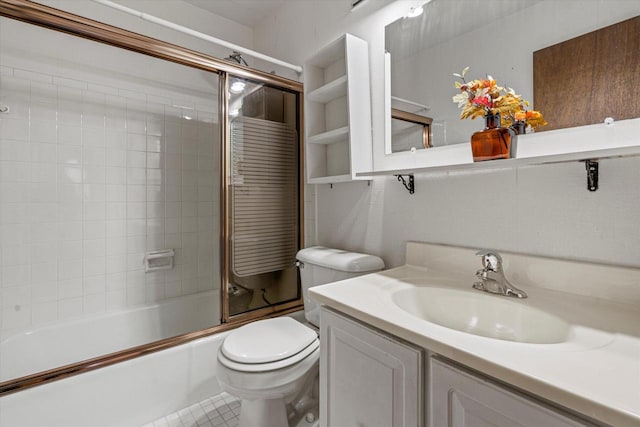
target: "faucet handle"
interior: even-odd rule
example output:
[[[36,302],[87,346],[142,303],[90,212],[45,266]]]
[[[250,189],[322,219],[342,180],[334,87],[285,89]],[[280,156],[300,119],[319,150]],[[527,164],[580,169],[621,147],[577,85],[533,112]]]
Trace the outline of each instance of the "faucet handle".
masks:
[[[501,256],[497,253],[489,250],[479,250],[476,254],[476,256],[482,256],[482,264],[484,268],[488,271],[499,272],[502,267],[502,260]]]

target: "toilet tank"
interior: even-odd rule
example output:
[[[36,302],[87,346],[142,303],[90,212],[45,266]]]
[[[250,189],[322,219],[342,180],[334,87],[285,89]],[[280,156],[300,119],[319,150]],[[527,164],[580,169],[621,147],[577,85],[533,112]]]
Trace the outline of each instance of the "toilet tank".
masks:
[[[299,267],[304,303],[305,316],[308,322],[319,327],[319,305],[309,297],[309,288],[315,286],[338,281],[378,271],[384,269],[384,263],[382,259],[373,255],[351,252],[318,246],[303,249],[298,252],[296,258],[299,262]]]

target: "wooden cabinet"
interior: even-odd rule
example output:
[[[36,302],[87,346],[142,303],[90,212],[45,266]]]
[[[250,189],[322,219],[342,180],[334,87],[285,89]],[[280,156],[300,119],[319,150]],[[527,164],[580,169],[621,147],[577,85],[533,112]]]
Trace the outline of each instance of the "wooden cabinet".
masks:
[[[580,420],[525,395],[516,392],[485,378],[433,357],[430,364],[430,426],[469,427],[583,427],[594,425]]]
[[[355,176],[357,172],[366,172],[372,170],[371,104],[370,97],[369,62],[367,42],[350,34],[346,34],[339,39],[322,49],[304,62],[304,76],[305,98],[304,106],[305,122],[305,143],[307,182],[311,184],[334,183],[368,178]]]
[[[366,326],[354,320],[323,307],[321,311],[320,412],[321,427],[365,426],[370,427],[415,427],[422,426],[423,392],[423,350]]]

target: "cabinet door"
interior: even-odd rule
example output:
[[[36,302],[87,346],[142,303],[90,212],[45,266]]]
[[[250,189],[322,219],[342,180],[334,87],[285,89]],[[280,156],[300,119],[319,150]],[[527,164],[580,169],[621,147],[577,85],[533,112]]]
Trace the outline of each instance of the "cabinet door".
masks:
[[[430,408],[431,426],[436,427],[561,427],[593,426],[594,425],[580,420],[526,396],[510,390],[491,381],[463,370],[437,359],[431,359],[431,403]]]
[[[320,410],[321,427],[415,427],[422,426],[423,386],[423,351],[323,307],[321,313]]]

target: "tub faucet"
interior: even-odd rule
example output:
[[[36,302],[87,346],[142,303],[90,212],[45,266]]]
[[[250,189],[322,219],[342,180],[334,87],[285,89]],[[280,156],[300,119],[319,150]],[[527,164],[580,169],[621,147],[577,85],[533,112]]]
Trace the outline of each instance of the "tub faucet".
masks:
[[[518,289],[510,283],[504,275],[502,267],[502,258],[498,253],[485,250],[481,250],[476,253],[476,256],[481,256],[483,268],[476,271],[476,275],[480,281],[474,283],[473,288],[487,292],[507,296],[522,298],[528,298],[525,292]]]

